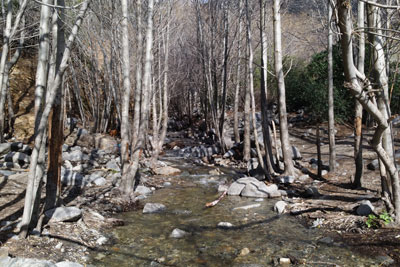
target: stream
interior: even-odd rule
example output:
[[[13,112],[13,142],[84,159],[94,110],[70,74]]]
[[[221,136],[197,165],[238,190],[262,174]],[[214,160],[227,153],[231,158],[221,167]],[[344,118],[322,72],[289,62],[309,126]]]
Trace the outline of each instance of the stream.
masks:
[[[221,194],[217,192],[218,184],[238,176],[233,170],[221,169],[225,174],[215,176],[208,174],[212,167],[197,166],[181,158],[170,157],[161,159],[169,164],[182,170],[181,174],[172,178],[171,186],[158,190],[146,199],[142,203],[163,203],[167,208],[166,212],[153,214],[142,214],[142,210],[121,214],[120,218],[125,221],[125,225],[111,230],[116,242],[100,251],[93,254],[91,264],[98,266],[225,266],[273,266],[279,264],[280,258],[290,258],[293,263],[305,266],[380,266],[380,262],[376,258],[354,253],[342,243],[335,243],[320,230],[307,228],[291,215],[277,215],[273,210],[274,203],[280,199],[258,199],[227,196],[213,208],[204,208],[205,203],[215,200]],[[178,240],[169,236],[176,227],[188,233]],[[230,228],[217,228],[218,222],[229,222],[234,226]],[[234,209],[252,204],[254,207],[247,209]]]

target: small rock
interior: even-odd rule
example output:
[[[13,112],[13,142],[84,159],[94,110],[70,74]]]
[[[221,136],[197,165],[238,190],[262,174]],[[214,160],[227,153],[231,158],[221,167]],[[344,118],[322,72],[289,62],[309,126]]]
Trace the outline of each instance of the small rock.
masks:
[[[279,176],[278,178],[277,176],[276,182],[283,184],[291,184],[295,181],[295,177],[293,176]]]
[[[57,207],[59,208],[52,209],[45,212],[46,217],[50,218],[50,222],[60,222],[73,221],[77,221],[82,216],[82,212],[79,208],[75,207]]]
[[[152,194],[152,190],[149,188],[145,186],[140,185],[135,189],[135,193],[139,195],[147,195]]]
[[[56,267],[82,267],[84,266],[78,263],[66,261],[64,261],[62,262],[56,263]]]
[[[245,247],[246,248],[243,248],[240,252],[239,256],[245,256],[249,254],[250,252],[249,248]]]
[[[233,210],[246,210],[259,207],[262,205],[258,203],[256,204],[252,204],[244,206],[238,207],[233,208]]]
[[[228,222],[219,222],[217,225],[217,227],[222,228],[230,228],[234,227],[232,223]]]
[[[63,245],[62,241],[61,243],[60,241],[55,247],[55,249],[59,249],[57,250],[61,249],[61,248]]]
[[[309,187],[308,187],[305,192],[306,197],[316,197],[320,196],[320,194],[317,188],[313,186]]]
[[[378,266],[389,266],[395,263],[395,261],[390,257],[386,255],[384,256],[379,256],[375,259],[380,262],[380,265]]]
[[[279,260],[279,264],[282,265],[290,265],[291,264],[291,260],[288,258],[280,258]]]
[[[106,184],[107,182],[105,178],[101,177],[95,180],[94,181],[93,183],[98,186],[102,186]]]
[[[156,168],[153,170],[155,174],[160,175],[175,175],[181,173],[181,170],[174,168],[170,166],[166,166],[164,167]]]
[[[171,182],[164,182],[163,185],[165,187],[170,187],[172,185]]]
[[[330,237],[324,237],[320,239],[319,238],[318,242],[329,245],[330,244],[331,244],[335,241]]]
[[[96,244],[100,246],[104,245],[108,240],[106,237],[102,236],[96,240]]]
[[[158,203],[146,203],[146,204],[143,209],[143,214],[147,214],[156,213],[162,212],[166,210],[166,206],[162,204]]]
[[[188,233],[180,229],[176,228],[175,228],[170,235],[170,238],[174,238],[178,239],[182,238],[186,235],[188,234]]]
[[[367,216],[373,212],[374,211],[374,207],[370,201],[368,200],[363,200],[359,206],[358,206],[356,211],[357,215],[362,216]]]
[[[297,179],[300,181],[304,181],[308,179],[309,177],[309,175],[307,174],[303,175],[302,175]]]
[[[372,161],[367,165],[367,167],[369,170],[373,170],[373,171],[378,169],[379,167],[379,161],[380,160],[376,159]]]
[[[115,159],[111,159],[108,163],[107,161],[106,168],[109,169],[113,170],[119,172],[121,171],[121,170],[116,160]]]
[[[258,198],[253,201],[257,202],[263,202],[264,200],[264,198]]]
[[[324,176],[329,173],[328,172],[327,170],[322,170],[321,173],[322,176]]]
[[[287,205],[288,204],[284,201],[279,201],[275,203],[274,207],[274,211],[278,213],[279,214],[285,213],[284,212]]]

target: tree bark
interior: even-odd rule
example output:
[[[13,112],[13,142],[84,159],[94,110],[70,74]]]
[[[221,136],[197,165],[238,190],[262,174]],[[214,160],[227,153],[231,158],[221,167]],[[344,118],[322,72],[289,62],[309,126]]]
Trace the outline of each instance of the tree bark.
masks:
[[[333,46],[332,13],[332,8],[330,0],[328,0],[328,105],[329,113],[328,117],[329,117],[328,121],[329,143],[329,167],[330,171],[334,172],[336,168],[336,157],[335,136],[335,130],[334,107],[334,96],[333,73],[333,57],[332,52]]]
[[[280,133],[281,145],[284,163],[284,175],[295,175],[294,164],[293,166],[291,147],[289,137],[287,121],[286,101],[285,86],[282,58],[281,31],[280,3],[280,0],[274,0],[273,5],[273,12],[274,22],[273,26],[274,30],[274,46],[275,68],[275,75],[277,80],[278,94],[279,113],[280,125]]]

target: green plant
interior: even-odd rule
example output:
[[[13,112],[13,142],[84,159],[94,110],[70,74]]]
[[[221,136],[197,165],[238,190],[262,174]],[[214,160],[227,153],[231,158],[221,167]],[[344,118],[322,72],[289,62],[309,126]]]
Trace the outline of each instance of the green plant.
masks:
[[[367,219],[366,224],[368,228],[372,228],[376,229],[380,227],[382,224],[383,223],[385,225],[390,224],[388,223],[393,222],[393,218],[386,212],[385,212],[381,214],[380,214],[378,218],[375,214],[370,214]]]

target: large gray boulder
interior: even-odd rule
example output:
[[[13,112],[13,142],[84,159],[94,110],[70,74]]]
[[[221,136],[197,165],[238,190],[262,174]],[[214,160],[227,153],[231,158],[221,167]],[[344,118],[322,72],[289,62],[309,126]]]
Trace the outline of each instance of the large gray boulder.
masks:
[[[60,222],[77,221],[82,216],[82,212],[79,208],[75,207],[57,207],[59,208],[52,209],[45,212],[46,217],[50,218],[50,222]]]
[[[162,204],[158,203],[146,203],[146,204],[143,209],[143,214],[147,214],[156,213],[162,212],[166,210],[166,206]]]
[[[240,194],[242,196],[246,197],[267,198],[276,197],[280,197],[281,195],[276,184],[268,185],[268,186],[264,183],[260,181],[253,177],[243,177],[234,182],[231,186],[228,191],[228,195],[236,195]]]
[[[239,196],[243,189],[244,189],[245,185],[246,184],[237,183],[239,182],[236,182],[232,183],[228,190],[227,194],[233,196]]]

